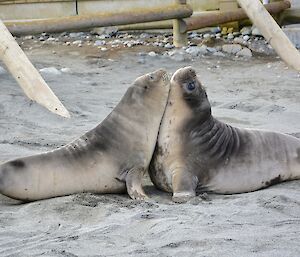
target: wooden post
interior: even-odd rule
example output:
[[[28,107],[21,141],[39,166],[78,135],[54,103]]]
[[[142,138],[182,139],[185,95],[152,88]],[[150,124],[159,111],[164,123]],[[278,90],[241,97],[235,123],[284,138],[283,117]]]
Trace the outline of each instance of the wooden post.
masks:
[[[219,10],[222,12],[233,11],[238,10],[238,5],[236,0],[219,0]],[[235,22],[232,22],[224,24],[221,25],[222,28],[226,27],[227,28],[232,28],[236,31],[240,30],[239,29],[239,25],[238,21],[233,21]]]
[[[187,38],[187,33],[185,32],[181,32],[185,30],[185,23],[183,19],[174,19],[173,22],[173,43],[175,47],[181,47],[186,46],[188,41]],[[186,0],[176,0],[174,1],[178,4],[184,5],[186,4]]]
[[[260,31],[265,38],[270,44],[280,57],[291,67],[300,72],[300,53],[293,45],[272,17],[267,11],[263,5],[259,0],[238,0],[239,3],[253,23]]]
[[[42,105],[51,111],[55,113],[64,117],[70,117],[70,115],[63,105],[51,90],[38,72],[34,67],[25,54],[14,39],[1,20],[0,21],[0,58],[4,63],[7,67],[10,72],[24,91],[27,96],[31,99]]]

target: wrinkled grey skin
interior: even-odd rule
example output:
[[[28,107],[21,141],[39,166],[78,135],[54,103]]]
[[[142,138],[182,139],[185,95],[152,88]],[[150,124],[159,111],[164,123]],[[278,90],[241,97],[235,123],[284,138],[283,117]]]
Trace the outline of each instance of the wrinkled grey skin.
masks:
[[[162,190],[173,193],[173,201],[178,202],[184,202],[196,195],[196,191],[210,191],[224,194],[228,194],[248,192],[264,188],[282,181],[300,179],[300,140],[288,135],[267,131],[235,128],[217,120],[211,114],[211,107],[205,91],[197,77],[195,71],[190,67],[178,69],[171,79],[169,99],[159,132],[158,140],[155,152],[150,165],[149,173],[154,184]]]
[[[31,201],[82,192],[111,193],[128,192],[131,198],[139,200],[146,198],[141,182],[144,173],[148,168],[154,150],[160,123],[166,106],[169,90],[169,81],[166,71],[159,70],[138,78],[128,90],[119,103],[105,120],[99,125],[76,140],[63,147],[53,151],[9,161],[0,166],[0,193],[9,197],[25,201]]]

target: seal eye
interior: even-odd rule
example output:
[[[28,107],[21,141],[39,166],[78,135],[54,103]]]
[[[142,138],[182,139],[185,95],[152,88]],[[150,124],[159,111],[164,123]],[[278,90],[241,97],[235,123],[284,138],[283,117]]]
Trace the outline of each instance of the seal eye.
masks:
[[[189,82],[187,85],[187,89],[190,91],[194,90],[196,87],[195,82],[193,81]]]
[[[151,74],[150,73],[149,78],[152,82],[154,80],[154,76]]]

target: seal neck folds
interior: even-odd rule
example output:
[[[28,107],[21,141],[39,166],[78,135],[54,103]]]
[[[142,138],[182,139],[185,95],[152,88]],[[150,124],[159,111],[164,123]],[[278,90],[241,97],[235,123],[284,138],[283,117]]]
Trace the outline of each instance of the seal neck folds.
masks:
[[[215,161],[215,160],[226,159],[233,154],[239,151],[241,144],[240,137],[238,129],[217,120],[210,114],[204,119],[200,118],[198,121],[196,117],[194,117],[188,122],[186,124],[183,130],[185,134],[184,136],[185,138],[184,142],[189,142],[191,148],[197,147],[200,154],[205,153],[205,156]]]

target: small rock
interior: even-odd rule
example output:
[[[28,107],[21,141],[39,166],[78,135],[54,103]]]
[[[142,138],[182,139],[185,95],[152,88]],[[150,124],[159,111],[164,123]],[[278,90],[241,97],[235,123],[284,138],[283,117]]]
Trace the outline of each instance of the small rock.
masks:
[[[244,35],[251,35],[252,29],[251,27],[243,27],[240,31],[241,34]]]
[[[101,46],[106,45],[106,41],[102,40],[96,40],[94,44],[94,46]]]
[[[203,38],[206,39],[210,38],[212,36],[208,33],[207,33],[203,35]]]
[[[68,35],[68,33],[67,32],[63,32],[58,36],[60,37],[64,37]]]
[[[23,38],[26,40],[30,40],[35,38],[31,35],[26,36]]]
[[[237,44],[243,44],[244,41],[243,38],[237,37],[235,38],[234,38],[233,42]]]
[[[108,27],[94,28],[91,32],[92,34],[97,35],[106,35],[108,37],[112,37],[116,35],[117,35],[118,29],[118,27],[114,26],[110,26],[112,27]]]
[[[105,47],[101,47],[100,50],[102,51],[106,51],[109,50]]]
[[[250,57],[252,57],[252,53],[250,49],[246,48],[243,48],[242,50],[236,53],[237,56]]]
[[[222,46],[222,51],[230,54],[235,54],[240,51],[242,50],[242,46],[238,44],[226,44]]]
[[[49,41],[56,41],[56,38],[50,37],[46,40]]]
[[[222,35],[221,33],[217,33],[216,35],[216,39],[220,39]]]
[[[227,36],[227,37],[229,40],[234,39],[234,37],[232,33],[229,33]]]
[[[70,73],[71,71],[71,69],[69,68],[62,68],[59,70],[63,73]]]
[[[190,38],[198,38],[198,33],[196,32],[192,32],[187,36]]]
[[[0,65],[0,75],[7,73],[6,72],[6,70],[2,67]]]
[[[261,32],[259,30],[257,27],[253,27],[252,30],[252,35],[257,36],[262,36]]]
[[[68,46],[71,45],[71,41],[70,43],[69,41],[64,44]]]
[[[147,54],[151,57],[154,57],[158,55],[153,51],[152,51]]]
[[[84,33],[82,32],[75,32],[77,33],[73,32],[68,35],[72,38],[78,38],[84,36]]]
[[[207,52],[207,46],[205,45],[203,45],[199,47],[197,46],[193,46],[186,49],[186,52],[192,56],[194,57],[198,56],[202,54],[206,54]]]
[[[60,75],[61,73],[59,70],[54,67],[46,67],[48,68],[43,68],[39,70],[41,73],[55,75]]]
[[[212,27],[211,30],[211,32],[217,34],[215,33],[220,33],[221,32],[221,28],[219,27]]]
[[[81,40],[77,40],[72,43],[73,45],[77,45],[82,44],[82,41]]]
[[[243,38],[244,41],[248,41],[250,38],[250,36],[248,35],[244,35]]]
[[[173,49],[175,46],[172,44],[168,43],[163,46],[167,49]]]
[[[186,53],[185,50],[181,49],[175,49],[175,50],[168,52],[168,54],[172,60],[177,61],[175,62],[180,62],[190,59]]]

